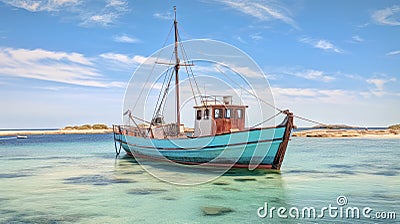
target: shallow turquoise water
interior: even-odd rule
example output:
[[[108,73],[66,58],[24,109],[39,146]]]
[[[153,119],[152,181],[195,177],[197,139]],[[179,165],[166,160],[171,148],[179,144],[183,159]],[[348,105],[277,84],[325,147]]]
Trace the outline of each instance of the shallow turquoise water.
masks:
[[[327,139],[293,138],[289,145],[281,172],[267,171],[246,172],[240,171],[233,171],[211,182],[194,186],[179,186],[160,181],[149,174],[130,158],[121,156],[115,159],[112,135],[45,135],[31,137],[23,141],[12,138],[0,138],[0,223],[353,223],[357,222],[376,223],[398,222],[400,198],[400,139]],[[269,207],[298,207],[313,206],[318,210],[330,204],[337,206],[336,198],[341,195],[346,196],[348,200],[347,206],[369,207],[373,208],[372,216],[377,212],[396,212],[396,220],[368,219],[364,217],[360,219],[333,218],[326,215],[322,219],[303,218],[299,219],[274,217],[259,218],[256,210],[267,202]],[[226,207],[232,211],[219,215],[204,215],[202,208],[211,206]]]

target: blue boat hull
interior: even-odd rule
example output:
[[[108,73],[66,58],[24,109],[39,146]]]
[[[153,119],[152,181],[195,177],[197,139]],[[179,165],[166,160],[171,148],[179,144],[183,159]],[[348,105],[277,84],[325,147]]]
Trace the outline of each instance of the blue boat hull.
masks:
[[[184,164],[197,164],[211,166],[250,167],[259,168],[280,169],[286,149],[292,128],[292,118],[289,114],[282,125],[275,127],[251,129],[243,131],[210,136],[191,138],[163,139],[142,138],[142,137],[128,135],[120,131],[114,132],[114,140],[120,144],[127,154],[137,157],[142,157],[155,160],[167,160]]]

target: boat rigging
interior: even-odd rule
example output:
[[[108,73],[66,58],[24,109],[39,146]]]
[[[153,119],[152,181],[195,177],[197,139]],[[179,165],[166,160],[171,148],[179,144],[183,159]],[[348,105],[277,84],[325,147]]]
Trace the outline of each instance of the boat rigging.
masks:
[[[293,114],[287,110],[282,110],[264,100],[258,98],[255,94],[236,84],[258,100],[277,110],[277,114],[251,127],[246,127],[247,109],[249,105],[235,104],[230,95],[208,95],[202,94],[191,68],[194,64],[189,60],[179,36],[176,8],[174,6],[174,19],[173,23],[174,37],[173,54],[169,63],[161,62],[156,59],[155,64],[162,64],[171,66],[166,72],[158,95],[151,121],[147,121],[134,115],[131,109],[127,109],[124,113],[134,125],[113,125],[115,144],[119,143],[128,155],[132,155],[136,158],[143,158],[172,161],[180,164],[224,167],[280,169],[293,126]],[[195,104],[193,108],[195,113],[194,129],[192,134],[187,134],[181,120],[180,85],[180,67],[185,67]],[[165,123],[163,113],[166,103],[167,96],[170,90],[172,80],[175,84],[175,123]],[[284,119],[281,124],[273,127],[261,127],[265,122],[279,115],[284,115]],[[235,83],[232,78],[220,71],[223,76]],[[143,92],[144,85],[139,95]],[[196,98],[200,98],[199,104]],[[183,60],[178,57],[182,56]]]

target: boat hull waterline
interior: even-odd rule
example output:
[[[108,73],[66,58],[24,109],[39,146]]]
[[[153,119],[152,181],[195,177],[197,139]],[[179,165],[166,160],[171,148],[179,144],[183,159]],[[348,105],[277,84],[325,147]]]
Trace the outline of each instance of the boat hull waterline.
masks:
[[[207,136],[192,138],[160,139],[138,137],[129,135],[124,129],[124,126],[114,125],[114,139],[116,143],[119,143],[126,153],[137,158],[143,158],[158,161],[170,161],[181,164],[222,167],[241,168],[274,169],[280,170],[293,126],[293,115],[288,113],[283,123],[275,127],[259,128],[211,136]]]

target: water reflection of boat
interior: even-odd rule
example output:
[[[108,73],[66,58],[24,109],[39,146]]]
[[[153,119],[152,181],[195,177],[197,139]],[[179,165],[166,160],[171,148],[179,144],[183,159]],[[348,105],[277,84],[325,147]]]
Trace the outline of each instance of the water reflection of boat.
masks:
[[[113,125],[115,145],[119,143],[126,153],[135,157],[163,161],[167,160],[182,164],[211,166],[222,167],[280,169],[286,150],[293,126],[293,114],[288,111],[280,111],[284,116],[282,123],[273,127],[267,127],[249,128],[245,127],[245,119],[247,106],[234,104],[231,96],[205,96],[201,103],[194,106],[195,113],[194,130],[192,135],[187,135],[183,126],[180,121],[179,82],[179,69],[183,66],[192,66],[192,64],[181,63],[178,54],[178,47],[183,47],[179,41],[176,17],[175,13],[174,27],[175,31],[175,46],[174,50],[175,62],[172,64],[175,78],[170,77],[167,86],[170,86],[171,81],[175,81],[176,123],[165,123],[160,107],[151,121],[147,121],[134,115],[129,109],[124,114],[132,121],[134,125]]]

